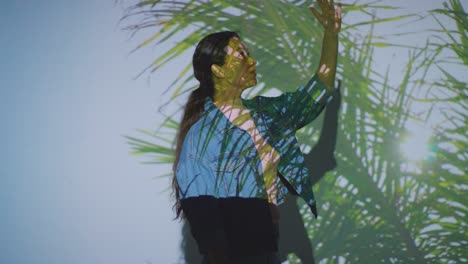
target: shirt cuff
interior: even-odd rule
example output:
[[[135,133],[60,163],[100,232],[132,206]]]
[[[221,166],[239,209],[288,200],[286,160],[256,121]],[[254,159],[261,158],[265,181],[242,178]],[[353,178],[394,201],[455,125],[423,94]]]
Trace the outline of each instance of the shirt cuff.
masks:
[[[339,85],[334,87],[334,90],[332,91],[321,81],[317,74],[315,74],[311,79],[303,88],[303,90],[309,94],[316,105],[325,105],[333,99],[333,95],[339,87]]]

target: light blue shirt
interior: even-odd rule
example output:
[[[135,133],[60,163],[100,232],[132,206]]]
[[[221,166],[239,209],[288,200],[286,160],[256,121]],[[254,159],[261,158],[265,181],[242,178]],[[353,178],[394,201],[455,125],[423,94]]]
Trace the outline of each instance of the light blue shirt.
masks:
[[[215,106],[210,98],[206,98],[204,111],[199,119],[190,129],[185,138],[176,170],[176,176],[179,187],[179,199],[208,195],[217,198],[239,197],[250,198],[267,198],[261,162],[251,137],[248,133],[231,123],[219,109]],[[261,135],[280,155],[278,173],[284,178],[276,177],[278,204],[282,203],[284,196],[289,192],[285,184],[289,184],[299,196],[303,198],[311,208],[312,212],[317,216],[316,203],[312,189],[312,183],[295,135],[296,131],[311,122],[321,113],[325,106],[332,98],[332,93],[315,74],[307,85],[299,87],[295,92],[285,93],[277,97],[270,97],[258,96],[247,100],[243,100],[243,104],[248,108],[257,128]]]

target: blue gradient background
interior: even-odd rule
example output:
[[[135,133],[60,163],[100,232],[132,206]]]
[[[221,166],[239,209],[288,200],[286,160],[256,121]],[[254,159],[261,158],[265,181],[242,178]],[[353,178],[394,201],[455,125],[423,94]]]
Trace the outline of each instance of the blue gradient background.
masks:
[[[24,1],[2,1],[0,8],[1,31],[0,68],[1,163],[0,170],[0,263],[30,263],[39,264],[68,263],[174,263],[178,258],[179,223],[172,220],[173,216],[166,189],[169,183],[168,179],[154,179],[163,171],[160,167],[142,165],[143,158],[129,155],[130,149],[123,135],[135,134],[136,129],[154,127],[157,115],[158,89],[151,89],[145,78],[132,80],[156,54],[150,49],[129,55],[139,40],[129,39],[129,32],[122,32],[119,21],[123,14],[122,8],[112,1],[64,1],[54,0],[40,1],[28,0]],[[158,84],[167,87],[168,82],[158,80]]]
[[[170,180],[153,178],[168,171],[167,167],[142,165],[143,158],[129,155],[130,149],[123,135],[136,135],[136,129],[151,129],[159,121],[158,106],[160,93],[174,80],[176,71],[170,67],[152,76],[153,82],[148,84],[147,78],[132,79],[162,51],[146,48],[130,55],[130,51],[144,39],[144,34],[130,40],[129,32],[123,32],[119,21],[123,14],[122,8],[113,1],[93,1],[26,0],[22,1],[3,1],[0,7],[0,118],[2,126],[0,132],[0,263],[68,264],[83,263],[123,264],[134,263],[177,263],[179,258],[180,224],[174,220],[167,189]],[[396,51],[382,51],[376,55],[379,69],[385,70],[388,64],[396,65],[391,69],[402,74],[401,66],[407,53],[401,54]],[[441,7],[441,1],[399,1],[385,1],[392,6],[408,5],[402,13],[423,11]],[[423,44],[425,38],[409,36],[412,45]],[[413,28],[438,26],[421,23]],[[384,24],[377,33],[389,30]],[[460,77],[462,72],[455,69],[454,73]],[[189,58],[183,57],[184,65]]]

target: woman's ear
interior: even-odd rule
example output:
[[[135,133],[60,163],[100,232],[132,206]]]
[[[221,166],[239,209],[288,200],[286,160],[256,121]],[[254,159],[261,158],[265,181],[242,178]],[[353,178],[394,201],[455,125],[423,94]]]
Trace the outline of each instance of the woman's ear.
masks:
[[[218,78],[222,78],[221,79],[225,77],[224,75],[224,71],[223,70],[219,65],[213,64],[211,65],[211,69],[212,73]]]

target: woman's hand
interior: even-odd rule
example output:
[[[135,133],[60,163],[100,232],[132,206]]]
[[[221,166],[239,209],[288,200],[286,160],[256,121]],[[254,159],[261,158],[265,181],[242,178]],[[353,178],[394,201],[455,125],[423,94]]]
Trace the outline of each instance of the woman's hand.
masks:
[[[342,6],[339,2],[337,9],[335,11],[334,4],[334,0],[316,0],[321,9],[322,13],[320,14],[318,10],[314,7],[310,7],[310,9],[314,15],[322,25],[326,31],[336,33],[340,32],[341,26],[341,20]]]

